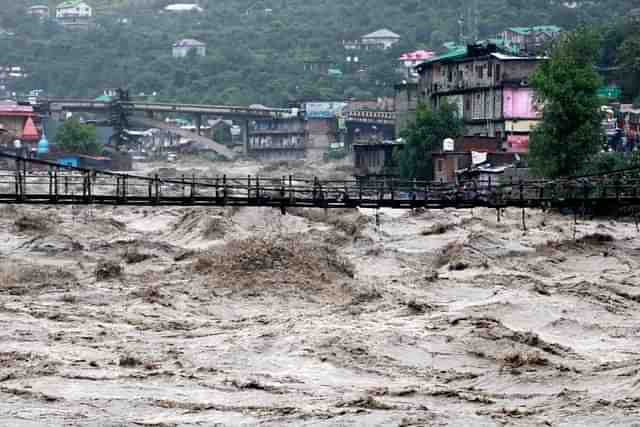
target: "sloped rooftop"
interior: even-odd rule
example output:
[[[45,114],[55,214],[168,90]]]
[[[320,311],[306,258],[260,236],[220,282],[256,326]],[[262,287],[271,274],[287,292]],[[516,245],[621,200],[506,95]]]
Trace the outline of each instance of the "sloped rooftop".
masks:
[[[387,29],[381,29],[379,30],[366,35],[362,36],[362,39],[387,38],[396,38],[400,40],[401,36]]]

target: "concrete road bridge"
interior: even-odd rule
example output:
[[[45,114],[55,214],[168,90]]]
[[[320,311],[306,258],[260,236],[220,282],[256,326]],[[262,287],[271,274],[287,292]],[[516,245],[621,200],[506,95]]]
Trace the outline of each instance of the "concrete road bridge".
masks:
[[[207,116],[240,121],[246,154],[249,136],[249,122],[253,120],[282,118],[291,116],[294,110],[282,108],[213,105],[151,102],[130,99],[124,91],[120,91],[118,96],[111,101],[71,98],[39,98],[35,107],[36,111],[44,115],[59,115],[65,112],[86,112],[100,114],[105,117],[114,129],[114,139],[117,146],[127,139],[123,131],[132,125],[141,125],[169,130],[182,136],[204,142],[222,156],[230,159],[236,156],[229,148],[202,135],[201,130]],[[368,136],[387,139],[394,139],[396,113],[381,111],[349,111],[345,117],[347,128],[347,142],[352,143],[356,138]],[[170,114],[179,114],[193,116],[196,132],[186,132],[178,127],[162,122],[161,117]],[[304,115],[304,110],[297,110],[300,116]]]
[[[150,114],[159,113],[179,113],[197,115],[208,115],[233,119],[245,119],[276,118],[291,113],[291,109],[273,108],[257,108],[237,106],[206,105],[194,104],[166,103],[134,101],[122,101],[116,100],[112,102],[69,98],[42,98],[37,101],[36,110],[50,112],[62,111],[81,112],[101,112],[110,111],[115,105],[119,105],[127,112],[142,112]]]
[[[4,172],[0,172],[0,204],[71,205],[162,206],[235,206],[280,208],[284,214],[288,208],[359,208],[430,209],[487,207],[499,209],[508,207],[529,208],[570,208],[575,212],[588,210],[609,213],[617,213],[624,209],[640,207],[640,167],[604,175],[553,180],[522,180],[515,182],[467,182],[459,184],[446,184],[428,181],[391,179],[363,181],[349,180],[322,180],[312,177],[288,176],[273,178],[255,176],[237,177],[224,176],[206,177],[191,176],[161,177],[157,175],[149,176],[76,168],[40,160],[29,159],[0,152],[0,160],[4,165]]]
[[[148,102],[133,100],[125,97],[109,101],[69,98],[42,98],[38,100],[35,108],[40,114],[50,115],[60,114],[64,112],[85,112],[101,114],[107,117],[114,128],[117,143],[124,140],[123,131],[133,123],[152,123],[154,127],[171,130],[177,134],[199,141],[205,141],[219,154],[227,158],[232,158],[236,155],[227,147],[201,135],[203,120],[206,116],[236,120],[244,123],[243,130],[246,145],[248,137],[249,120],[266,119],[275,119],[292,114],[292,109],[213,105]],[[194,119],[196,132],[187,134],[177,126],[172,126],[154,119],[156,115],[177,114],[191,115]]]

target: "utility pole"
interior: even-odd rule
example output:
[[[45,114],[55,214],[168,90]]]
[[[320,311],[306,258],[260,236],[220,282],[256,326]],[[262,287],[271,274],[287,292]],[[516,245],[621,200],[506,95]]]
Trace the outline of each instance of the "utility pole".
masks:
[[[474,42],[477,42],[479,38],[479,2],[478,0],[474,0],[474,29],[473,33],[474,37]]]

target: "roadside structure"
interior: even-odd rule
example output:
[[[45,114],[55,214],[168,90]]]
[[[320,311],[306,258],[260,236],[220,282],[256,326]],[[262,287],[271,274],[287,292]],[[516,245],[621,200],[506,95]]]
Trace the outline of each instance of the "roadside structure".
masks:
[[[507,167],[511,166],[517,159],[517,153],[505,152],[502,148],[502,141],[494,137],[478,136],[465,136],[449,142],[443,141],[442,145],[431,153],[434,176],[434,180],[445,183],[457,183],[460,175],[469,171],[484,169],[486,174],[501,175]]]

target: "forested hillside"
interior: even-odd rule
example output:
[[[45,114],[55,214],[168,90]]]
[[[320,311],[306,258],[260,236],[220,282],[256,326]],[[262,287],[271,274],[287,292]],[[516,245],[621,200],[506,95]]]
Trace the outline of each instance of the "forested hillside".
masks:
[[[581,22],[602,25],[612,25],[634,7],[640,7],[640,0],[609,0],[575,3],[577,7],[569,8],[554,0],[479,0],[477,22],[469,12],[473,1],[463,0],[314,0],[204,0],[199,2],[206,12],[177,15],[159,12],[170,0],[87,0],[96,10],[96,27],[88,32],[66,31],[53,22],[40,23],[37,18],[27,16],[26,7],[37,2],[0,0],[0,27],[16,34],[0,38],[0,63],[25,67],[31,76],[15,83],[15,90],[44,89],[48,94],[60,96],[96,96],[105,88],[128,87],[132,93],[157,92],[159,98],[192,102],[283,105],[289,100],[304,98],[326,99],[350,97],[369,98],[390,93],[397,76],[392,72],[400,52],[421,48],[439,49],[444,41],[457,39],[460,32],[459,17],[465,17],[464,31],[468,34],[477,31],[480,37],[490,36],[509,26],[543,24],[554,24],[571,29]],[[373,53],[362,57],[362,62],[369,65],[366,73],[358,73],[345,65],[341,40],[352,39],[381,28],[387,28],[401,35],[403,41],[391,51]],[[181,38],[194,38],[207,43],[207,55],[203,59],[192,56],[178,61],[171,56],[171,45]],[[344,73],[342,77],[321,76],[303,71],[304,60],[332,58]]]

